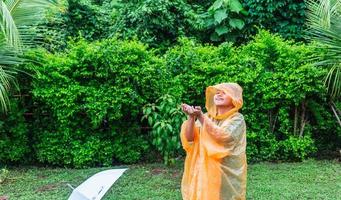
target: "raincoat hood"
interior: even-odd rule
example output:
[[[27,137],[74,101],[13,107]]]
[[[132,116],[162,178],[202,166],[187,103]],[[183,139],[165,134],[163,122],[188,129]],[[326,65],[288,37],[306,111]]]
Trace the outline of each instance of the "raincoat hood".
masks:
[[[243,90],[241,86],[236,83],[223,83],[207,87],[206,90],[206,105],[205,105],[209,116],[215,119],[224,119],[239,111],[238,110],[242,107],[243,103],[242,94]],[[214,95],[216,94],[217,90],[222,90],[232,98],[232,103],[234,107],[232,109],[225,113],[221,115],[217,115],[217,107],[214,102]]]

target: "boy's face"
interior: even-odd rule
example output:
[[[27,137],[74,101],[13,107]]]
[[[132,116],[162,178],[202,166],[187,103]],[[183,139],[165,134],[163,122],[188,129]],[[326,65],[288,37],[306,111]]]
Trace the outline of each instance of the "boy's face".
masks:
[[[216,94],[214,96],[214,102],[216,106],[228,106],[232,105],[232,99],[228,93],[227,95],[224,91],[220,90],[217,90]]]

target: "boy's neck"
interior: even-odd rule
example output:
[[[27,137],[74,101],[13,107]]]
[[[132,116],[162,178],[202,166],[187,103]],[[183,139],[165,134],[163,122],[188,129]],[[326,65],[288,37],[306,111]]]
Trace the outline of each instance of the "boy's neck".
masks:
[[[232,110],[234,106],[230,105],[228,106],[217,106],[217,114],[220,115],[221,115],[231,110],[231,108]]]

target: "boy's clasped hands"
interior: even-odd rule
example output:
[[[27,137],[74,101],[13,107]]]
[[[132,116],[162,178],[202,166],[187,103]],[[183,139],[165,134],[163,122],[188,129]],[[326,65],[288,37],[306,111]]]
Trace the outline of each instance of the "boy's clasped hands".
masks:
[[[199,117],[203,114],[200,106],[191,106],[187,104],[182,104],[181,107],[183,112],[189,116],[190,117],[195,117],[193,118]]]

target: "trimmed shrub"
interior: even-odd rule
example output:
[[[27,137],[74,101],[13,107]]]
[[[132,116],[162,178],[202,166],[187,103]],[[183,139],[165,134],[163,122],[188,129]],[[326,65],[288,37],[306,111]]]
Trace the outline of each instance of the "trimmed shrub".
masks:
[[[162,60],[154,56],[152,52],[146,50],[146,46],[136,41],[119,41],[115,39],[90,43],[83,40],[72,43],[65,53],[53,54],[42,52],[44,60],[42,66],[38,67],[33,64],[27,68],[37,69],[34,79],[32,83],[34,99],[41,107],[37,114],[42,116],[45,112],[45,117],[36,121],[35,127],[39,130],[34,130],[37,143],[34,146],[39,161],[56,165],[85,166],[91,166],[100,164],[108,165],[114,162],[132,163],[138,161],[148,148],[149,144],[139,128],[140,117],[142,112],[142,105],[155,101],[158,96],[162,94],[163,89],[162,85],[164,73]]]

